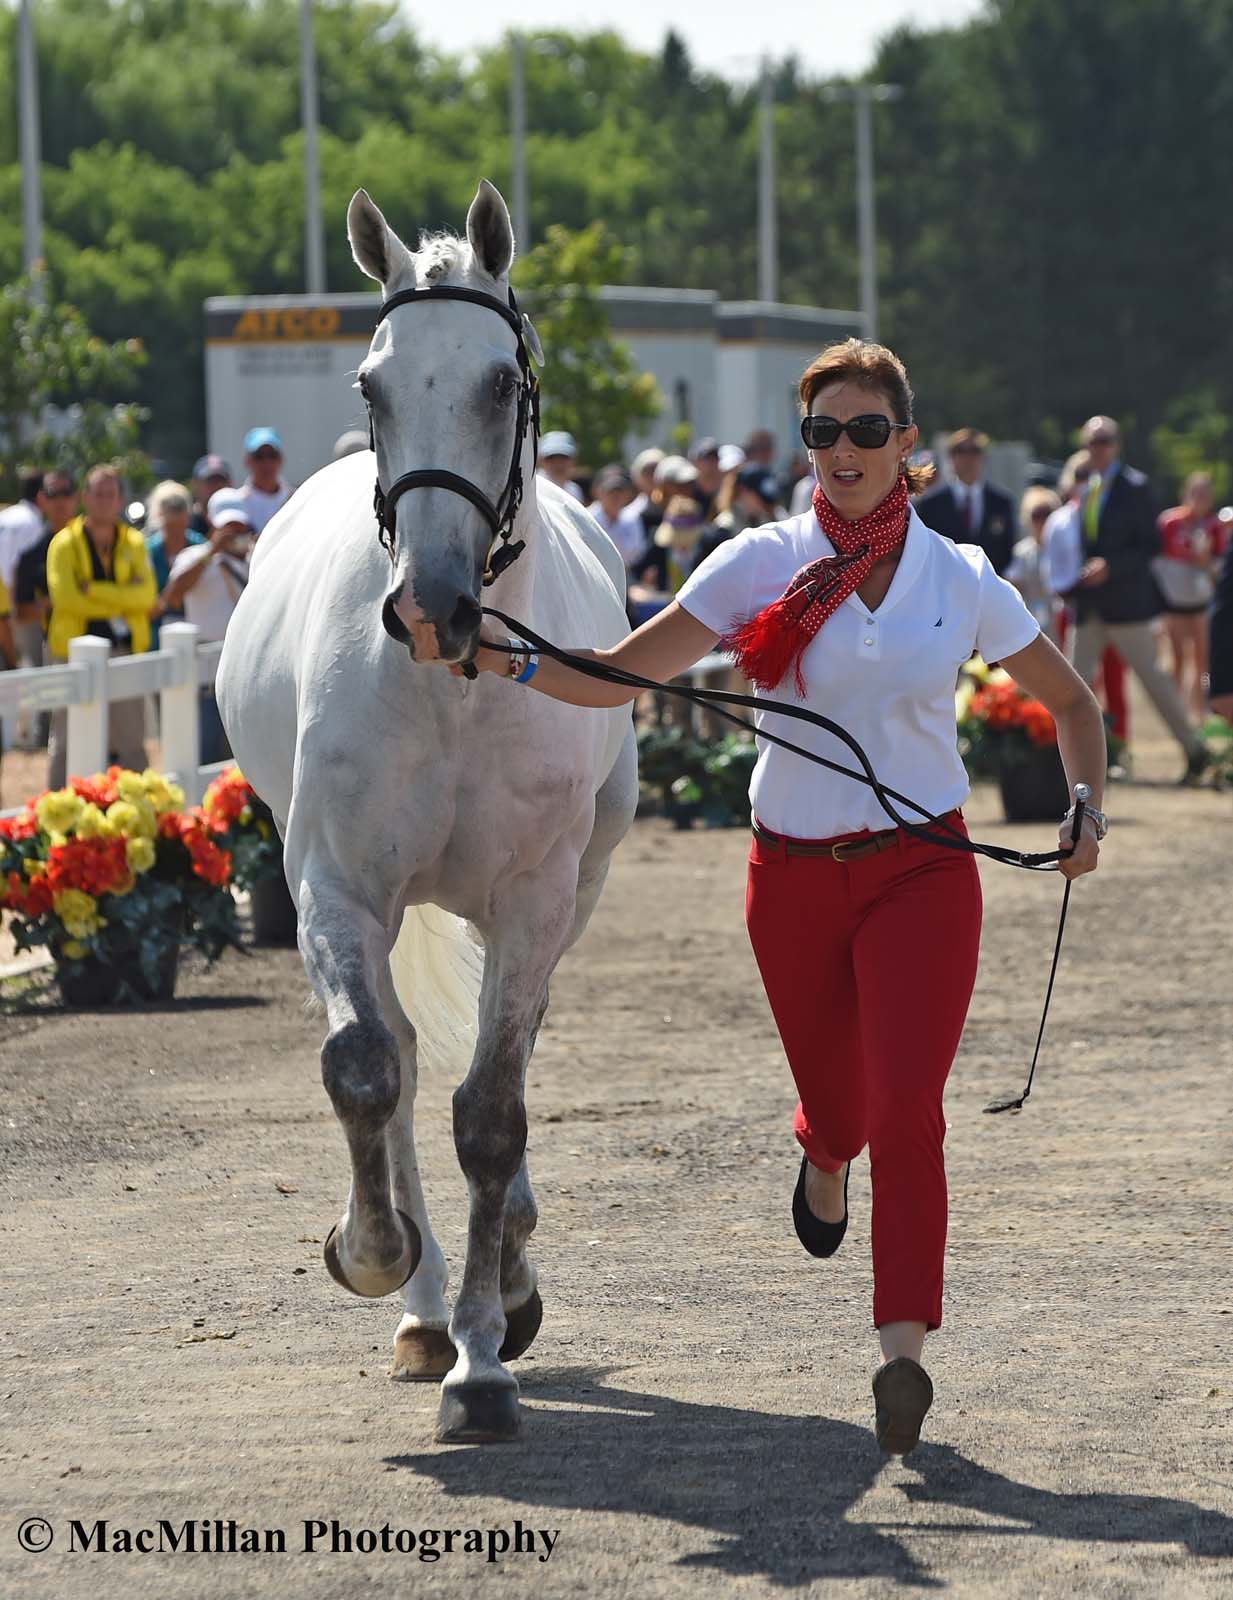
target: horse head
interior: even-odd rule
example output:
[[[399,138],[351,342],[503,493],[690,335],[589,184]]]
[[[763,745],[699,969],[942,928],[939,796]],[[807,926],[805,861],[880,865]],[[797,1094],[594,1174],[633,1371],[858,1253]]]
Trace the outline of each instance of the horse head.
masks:
[[[415,252],[402,243],[364,189],[356,191],[348,210],[348,231],[355,262],[383,287],[383,312],[357,379],[371,417],[378,478],[378,513],[393,566],[393,580],[381,613],[386,630],[420,660],[468,661],[476,648],[481,620],[480,591],[499,537],[507,537],[526,482],[534,471],[533,386],[517,313],[510,308],[508,275],[515,250],[507,204],[493,185],[482,179],[467,216],[466,241],[447,235],[425,236]]]

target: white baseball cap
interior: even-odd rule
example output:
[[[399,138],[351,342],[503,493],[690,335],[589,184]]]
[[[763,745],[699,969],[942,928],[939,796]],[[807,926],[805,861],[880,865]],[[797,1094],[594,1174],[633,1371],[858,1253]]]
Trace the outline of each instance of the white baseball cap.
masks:
[[[539,454],[541,458],[560,456],[573,457],[577,455],[577,446],[574,437],[566,431],[554,431],[545,434],[540,441]]]
[[[252,518],[242,491],[232,488],[224,488],[215,492],[210,498],[207,504],[207,516],[212,526],[217,527],[239,523],[251,529],[252,525]]]

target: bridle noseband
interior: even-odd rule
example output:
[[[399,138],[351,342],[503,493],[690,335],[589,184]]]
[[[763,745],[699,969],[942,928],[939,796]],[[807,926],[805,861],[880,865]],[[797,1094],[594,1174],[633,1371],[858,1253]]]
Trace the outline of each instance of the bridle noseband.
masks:
[[[526,541],[510,542],[514,523],[523,500],[522,450],[529,421],[533,444],[537,444],[539,432],[539,384],[530,364],[526,340],[526,318],[519,310],[513,290],[509,290],[508,303],[484,292],[459,286],[444,285],[398,292],[382,303],[377,318],[378,324],[400,305],[430,299],[451,299],[479,305],[500,315],[512,327],[517,339],[517,359],[521,374],[512,455],[505,485],[496,504],[475,484],[458,474],[442,469],[419,469],[403,474],[384,492],[378,478],[374,490],[374,507],[382,546],[394,560],[395,513],[398,500],[409,490],[420,488],[442,488],[466,498],[488,522],[492,537],[482,582],[487,587],[522,553]],[[370,447],[376,451],[375,432],[371,405],[369,409]]]

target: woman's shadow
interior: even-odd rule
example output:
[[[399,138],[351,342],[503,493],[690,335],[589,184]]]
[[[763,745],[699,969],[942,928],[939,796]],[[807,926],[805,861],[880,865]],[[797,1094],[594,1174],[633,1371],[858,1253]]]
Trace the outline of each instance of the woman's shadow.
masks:
[[[457,1498],[491,1496],[551,1512],[566,1509],[657,1518],[704,1530],[716,1540],[711,1550],[683,1558],[682,1565],[764,1577],[786,1586],[839,1577],[880,1577],[920,1588],[945,1586],[916,1560],[896,1535],[898,1527],[990,1536],[1183,1545],[1194,1556],[1227,1558],[1233,1549],[1233,1519],[1188,1502],[1139,1494],[1059,1493],[1031,1487],[987,1470],[944,1444],[922,1444],[909,1460],[918,1477],[903,1482],[902,1491],[912,1503],[980,1513],[980,1519],[877,1525],[847,1521],[847,1514],[873,1483],[885,1462],[868,1430],[834,1420],[690,1403],[619,1388],[606,1383],[610,1368],[560,1368],[527,1375],[521,1385],[528,1415],[523,1438],[513,1446],[470,1447],[386,1458],[386,1466],[408,1470]]]

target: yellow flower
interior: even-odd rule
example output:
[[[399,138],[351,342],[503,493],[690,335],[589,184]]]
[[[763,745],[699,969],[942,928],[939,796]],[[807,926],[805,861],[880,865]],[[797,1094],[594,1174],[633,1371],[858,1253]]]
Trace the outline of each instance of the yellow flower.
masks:
[[[116,780],[117,793],[121,799],[135,802],[144,799],[146,795],[146,786],[143,776],[135,772],[126,770],[120,773]]]
[[[76,825],[76,837],[83,839],[111,836],[113,830],[104,812],[96,804],[88,803],[84,806]]]
[[[148,767],[142,775],[145,797],[154,808],[156,813],[160,814],[181,809],[183,804],[183,792],[178,786],[169,784],[163,775]]]
[[[160,809],[171,811],[183,811],[186,797],[182,787],[174,783],[167,783],[166,787],[168,804]]]
[[[70,787],[45,794],[35,805],[35,815],[39,827],[51,834],[67,835],[74,827],[83,808],[83,802]]]
[[[62,953],[71,959],[80,959],[88,954],[88,947],[76,939],[67,939],[62,946]]]
[[[156,855],[155,846],[151,839],[143,837],[132,837],[127,840],[126,853],[128,864],[136,873],[147,872],[154,864]]]
[[[53,907],[67,933],[74,939],[87,939],[101,927],[106,925],[105,920],[98,915],[96,899],[80,890],[67,889],[54,896]]]
[[[134,800],[117,800],[107,809],[107,819],[114,833],[130,838],[135,837],[154,838],[157,832],[157,818],[154,808],[144,796]]]

